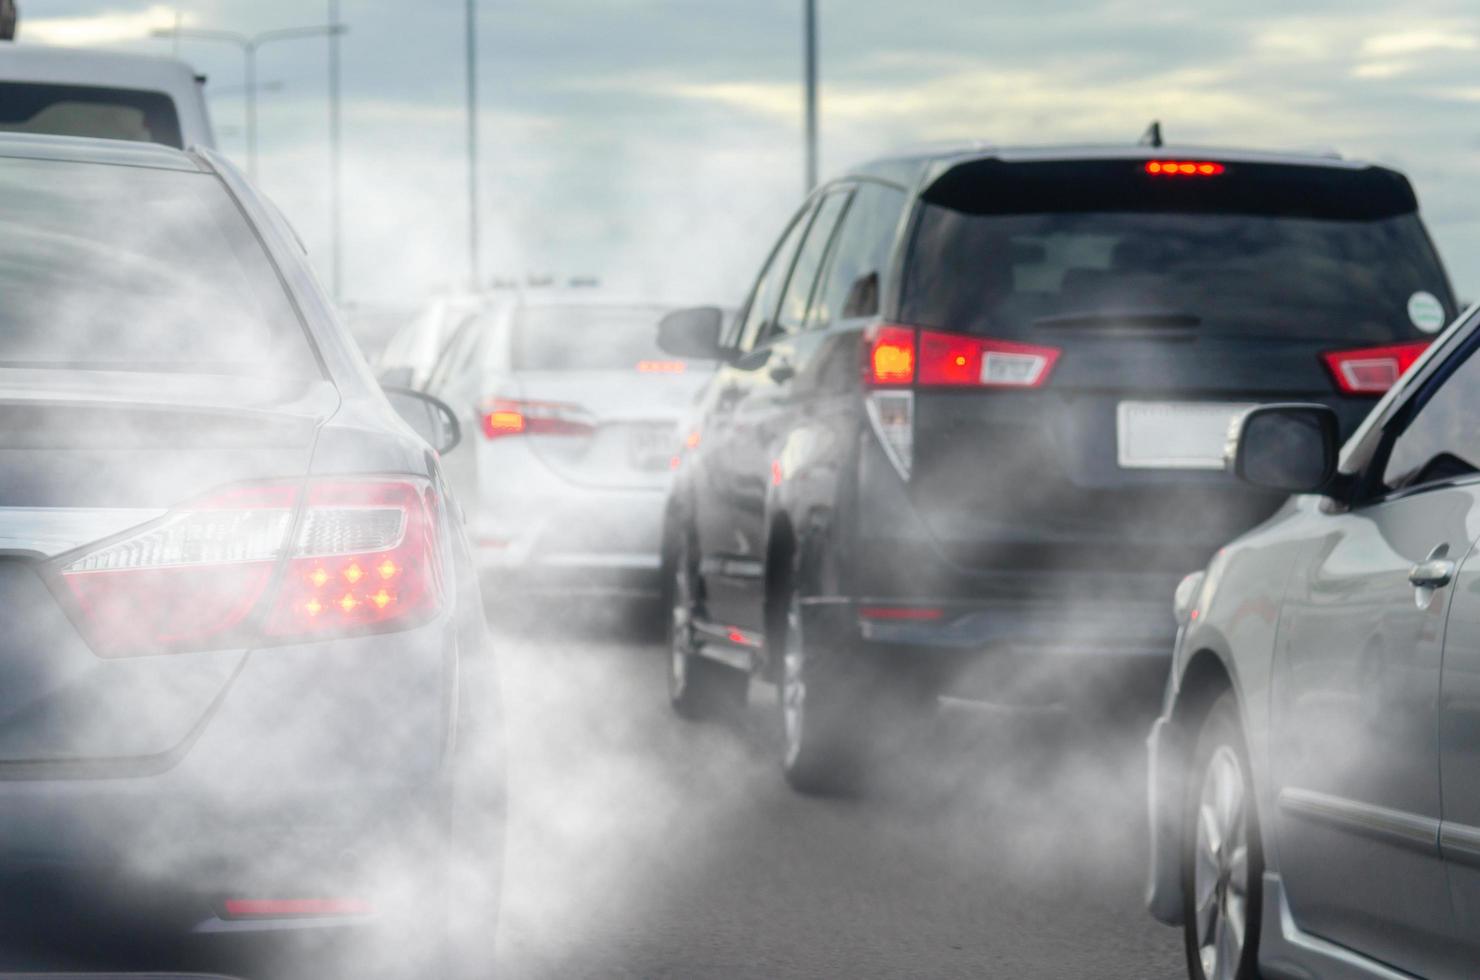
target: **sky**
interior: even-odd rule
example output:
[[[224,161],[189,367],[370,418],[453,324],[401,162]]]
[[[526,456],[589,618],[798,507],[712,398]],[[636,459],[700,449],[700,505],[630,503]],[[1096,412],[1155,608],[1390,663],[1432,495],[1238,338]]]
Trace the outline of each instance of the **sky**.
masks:
[[[901,145],[970,138],[1005,144],[1132,142],[1155,117],[1170,141],[1266,148],[1327,148],[1403,169],[1416,185],[1423,212],[1462,299],[1480,298],[1480,7],[1471,0],[1208,0],[1149,4],[1139,0],[912,0],[819,0],[822,175]],[[650,298],[735,305],[803,190],[801,0],[478,0],[481,278],[590,275]],[[345,300],[413,305],[468,280],[462,0],[341,0],[342,42]],[[260,182],[293,221],[327,278],[329,250],[326,43],[312,38],[263,47],[258,76],[275,87],[259,96]],[[182,0],[177,4],[115,0],[20,0],[22,43],[82,44],[170,55],[175,43],[148,35],[172,24],[249,32],[325,22],[327,0]],[[210,77],[207,88],[221,148],[242,159],[241,55],[228,45],[184,40],[177,53]]]

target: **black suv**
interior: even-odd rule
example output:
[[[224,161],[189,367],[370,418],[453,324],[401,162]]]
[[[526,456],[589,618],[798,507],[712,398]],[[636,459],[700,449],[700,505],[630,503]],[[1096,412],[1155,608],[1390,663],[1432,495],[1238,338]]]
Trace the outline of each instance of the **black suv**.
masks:
[[[1169,597],[1182,576],[1205,565],[1218,546],[1270,515],[1282,499],[1226,475],[1223,456],[1229,424],[1256,403],[1317,400],[1334,408],[1347,434],[1457,310],[1449,283],[1402,174],[1338,157],[1144,147],[938,151],[877,160],[816,190],[790,221],[733,324],[712,309],[682,310],[663,321],[659,343],[678,356],[718,357],[723,364],[693,409],[666,518],[664,558],[672,610],[672,703],[687,717],[719,713],[743,701],[751,672],[781,684],[785,774],[796,789],[821,790],[858,775],[895,722],[920,715],[948,688],[1005,700],[1048,698],[1110,708],[1163,683],[1176,630]]]

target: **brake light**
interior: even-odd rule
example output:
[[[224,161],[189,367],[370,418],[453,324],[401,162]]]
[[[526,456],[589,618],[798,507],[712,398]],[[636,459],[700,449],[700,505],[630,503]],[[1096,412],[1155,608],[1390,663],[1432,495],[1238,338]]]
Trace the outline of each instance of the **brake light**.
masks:
[[[638,373],[659,373],[670,374],[685,373],[687,365],[685,361],[679,360],[640,360],[636,366]]]
[[[926,385],[996,387],[1040,387],[1046,380],[1061,352],[1056,348],[923,330],[920,335],[919,384]]]
[[[373,913],[374,907],[368,900],[357,898],[277,898],[273,899],[228,899],[223,902],[223,910],[227,919],[287,918],[334,916],[361,916]]]
[[[1196,177],[1205,177],[1224,174],[1226,168],[1222,163],[1207,161],[1164,161],[1155,160],[1146,162],[1144,170],[1147,174],[1161,176]]]
[[[1429,346],[1429,341],[1405,343],[1325,353],[1323,359],[1342,393],[1361,395],[1386,393]]]
[[[576,405],[564,403],[498,398],[484,400],[479,410],[483,434],[489,439],[522,434],[539,435],[590,435],[595,429],[594,421],[588,412]]]
[[[881,325],[869,329],[865,335],[866,361],[864,375],[866,384],[873,386],[909,385],[915,380],[916,332],[913,328],[893,325]]]
[[[881,325],[870,329],[865,335],[864,383],[868,387],[922,386],[1035,388],[1045,384],[1061,353],[1059,349],[1051,347],[894,325]]]
[[[436,497],[423,481],[379,479],[310,482],[306,490],[287,484],[268,484],[230,489],[185,506],[151,526],[60,560],[53,567],[74,622],[98,655],[111,657],[254,645],[320,636],[403,629],[415,624],[440,607],[442,592],[435,521]]]

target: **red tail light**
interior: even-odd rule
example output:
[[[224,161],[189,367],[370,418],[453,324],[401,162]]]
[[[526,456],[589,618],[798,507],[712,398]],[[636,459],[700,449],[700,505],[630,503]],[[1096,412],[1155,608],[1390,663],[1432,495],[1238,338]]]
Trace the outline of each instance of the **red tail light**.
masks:
[[[866,358],[864,380],[867,387],[915,386],[1036,388],[1045,384],[1061,352],[1057,348],[943,332],[884,324],[871,329],[865,336]]]
[[[335,916],[363,916],[373,913],[374,907],[368,900],[357,898],[276,898],[272,899],[226,899],[223,904],[223,910],[227,919],[289,918]]]
[[[1385,393],[1428,347],[1429,341],[1420,341],[1401,344],[1380,346],[1326,353],[1323,358],[1342,393],[1361,395]]]
[[[521,434],[540,435],[588,435],[594,431],[594,421],[588,412],[576,405],[563,403],[494,398],[486,400],[480,407],[481,426],[486,438],[490,439]]]
[[[1145,173],[1160,176],[1203,177],[1222,175],[1226,168],[1222,163],[1207,161],[1153,161],[1145,163]]]
[[[440,606],[442,595],[433,492],[422,481],[365,479],[312,482],[304,491],[296,485],[275,484],[233,488],[181,508],[155,524],[77,555],[64,556],[55,566],[79,630],[101,656],[123,656],[288,642],[296,639],[401,629],[415,625]]]

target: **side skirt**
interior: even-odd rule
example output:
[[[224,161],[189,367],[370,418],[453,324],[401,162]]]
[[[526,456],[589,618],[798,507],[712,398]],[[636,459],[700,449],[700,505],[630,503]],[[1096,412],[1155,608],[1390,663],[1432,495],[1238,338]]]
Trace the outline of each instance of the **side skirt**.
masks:
[[[1290,911],[1279,874],[1266,871],[1263,881],[1263,919],[1261,925],[1259,964],[1261,975],[1272,980],[1417,980],[1412,977],[1332,943],[1303,932],[1296,924]]]

